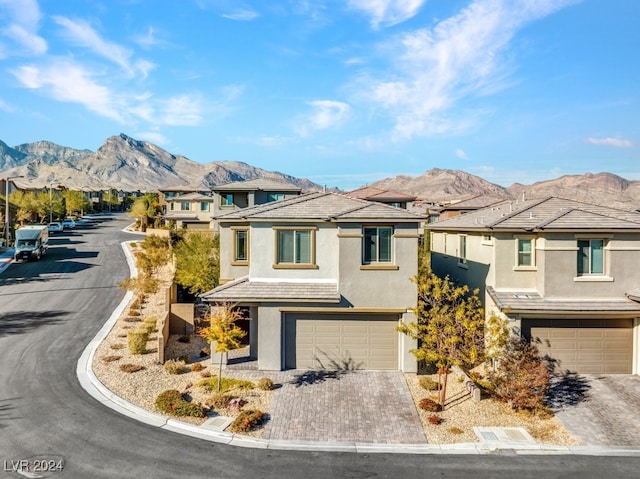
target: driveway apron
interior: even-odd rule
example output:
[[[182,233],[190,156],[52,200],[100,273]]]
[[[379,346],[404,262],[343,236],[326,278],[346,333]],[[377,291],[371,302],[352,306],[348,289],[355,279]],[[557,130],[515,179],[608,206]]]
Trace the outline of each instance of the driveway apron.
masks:
[[[317,441],[335,443],[426,444],[426,440],[422,426],[403,373],[399,372],[357,371],[307,371],[297,370],[280,372],[236,371],[232,373],[255,379],[265,376],[271,377],[278,385],[271,407],[271,418],[265,428],[264,439],[290,441]]]
[[[640,377],[629,375],[575,375],[573,379],[574,388],[566,388],[565,399],[556,405],[557,416],[569,431],[585,446],[636,447],[640,446]]]

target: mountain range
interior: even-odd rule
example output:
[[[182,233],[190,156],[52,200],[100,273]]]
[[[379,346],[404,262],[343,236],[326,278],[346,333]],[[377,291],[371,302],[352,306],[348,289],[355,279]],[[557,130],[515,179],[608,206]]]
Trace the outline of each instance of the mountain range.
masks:
[[[306,191],[319,190],[323,187],[304,178],[297,178],[283,173],[264,170],[242,162],[226,161],[199,163],[180,155],[174,155],[151,143],[134,139],[124,134],[108,137],[97,151],[79,150],[46,141],[41,141],[10,147],[0,140],[0,176],[24,176],[22,182],[34,187],[63,186],[72,189],[117,189],[125,191],[149,191],[180,186],[207,189],[225,183],[260,178],[270,179],[299,187]],[[442,202],[482,195],[506,198],[559,196],[576,200],[634,210],[640,208],[640,181],[631,181],[610,173],[570,175],[526,185],[517,183],[506,188],[460,170],[434,168],[418,176],[402,175],[381,180],[369,186],[411,194],[430,202]]]

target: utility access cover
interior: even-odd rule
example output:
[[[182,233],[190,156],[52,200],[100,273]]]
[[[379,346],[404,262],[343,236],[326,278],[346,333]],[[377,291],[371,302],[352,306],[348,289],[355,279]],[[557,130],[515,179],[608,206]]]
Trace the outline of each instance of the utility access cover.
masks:
[[[534,438],[522,427],[474,427],[474,431],[482,443],[483,442],[498,442],[524,444],[535,444],[536,442]]]

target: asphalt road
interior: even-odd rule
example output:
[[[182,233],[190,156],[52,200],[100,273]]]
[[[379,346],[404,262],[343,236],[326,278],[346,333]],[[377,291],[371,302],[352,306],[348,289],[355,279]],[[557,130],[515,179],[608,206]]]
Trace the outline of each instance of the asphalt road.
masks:
[[[42,473],[41,477],[88,478],[330,478],[510,478],[563,478],[640,477],[640,457],[554,456],[517,456],[512,454],[473,456],[452,455],[368,454],[278,451],[233,447],[204,441],[161,430],[123,417],[94,400],[80,386],[76,377],[76,363],[86,345],[94,336],[125,294],[116,285],[129,273],[120,241],[137,238],[120,230],[128,223],[124,216],[109,216],[92,226],[80,228],[69,234],[52,236],[49,254],[40,262],[14,264],[0,275],[0,477],[21,477],[11,469],[22,459],[64,461],[62,471]]]

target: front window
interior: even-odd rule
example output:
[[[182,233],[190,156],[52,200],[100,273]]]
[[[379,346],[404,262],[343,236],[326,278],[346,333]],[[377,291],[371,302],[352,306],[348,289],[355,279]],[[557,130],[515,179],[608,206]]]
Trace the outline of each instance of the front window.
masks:
[[[460,235],[459,238],[459,251],[458,262],[462,264],[466,264],[467,260],[466,258],[467,254],[467,236],[465,235]]]
[[[209,211],[209,202],[201,202],[200,205],[200,211]]]
[[[393,228],[389,226],[383,227],[365,227],[363,238],[363,264],[380,263],[392,263],[392,240]]]
[[[234,230],[234,262],[248,262],[248,236],[249,232],[245,229]]]
[[[518,266],[533,266],[533,256],[532,239],[523,239],[521,238],[517,240],[518,250],[518,263],[517,261]]]
[[[231,193],[225,193],[221,194],[221,206],[233,206],[234,203],[233,198],[233,194]]]
[[[174,211],[174,207],[175,205],[172,201],[170,204],[170,211]]]
[[[267,193],[267,201],[269,202],[281,200],[284,198],[284,194],[280,192],[271,192]]]
[[[282,229],[277,231],[277,264],[312,264],[312,230],[306,229]]]
[[[585,275],[600,275],[604,274],[604,240],[578,240],[577,269],[578,276]]]
[[[189,211],[190,209],[190,203],[188,202],[181,202],[181,210],[184,211]]]

